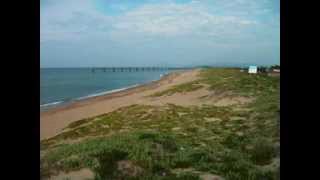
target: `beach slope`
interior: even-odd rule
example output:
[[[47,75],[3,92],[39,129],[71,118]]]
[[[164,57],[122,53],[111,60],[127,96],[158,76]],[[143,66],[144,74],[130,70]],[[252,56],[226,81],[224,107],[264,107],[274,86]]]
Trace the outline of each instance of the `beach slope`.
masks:
[[[73,180],[86,179],[172,179],[179,180],[188,179],[192,180],[225,179],[267,179],[274,180],[279,179],[280,167],[280,76],[270,76],[266,73],[250,74],[239,69],[225,68],[208,68],[177,72],[164,77],[159,81],[111,94],[92,98],[54,109],[41,114],[40,173],[42,179],[69,179]]]
[[[147,104],[152,102],[151,98],[146,98],[148,95],[165,90],[171,87],[181,84],[194,81],[199,78],[198,76],[200,69],[195,70],[181,71],[171,73],[163,77],[158,81],[153,82],[143,85],[132,88],[127,89],[122,91],[100,96],[90,98],[71,103],[65,106],[59,107],[54,108],[40,113],[40,139],[48,138],[58,134],[60,132],[69,124],[75,121],[91,117],[110,112],[117,109],[121,107],[127,106],[138,103]],[[179,101],[179,98],[175,98],[171,101]]]

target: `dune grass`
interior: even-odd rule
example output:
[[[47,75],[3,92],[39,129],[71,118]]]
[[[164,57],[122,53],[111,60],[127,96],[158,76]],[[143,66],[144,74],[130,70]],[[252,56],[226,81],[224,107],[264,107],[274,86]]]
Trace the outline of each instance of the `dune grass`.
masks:
[[[163,91],[157,92],[153,94],[150,95],[150,97],[157,97],[164,96],[164,95],[168,96],[172,95],[176,93],[182,93],[194,91],[199,89],[203,87],[203,85],[199,84],[199,81],[194,81],[186,83],[180,85],[176,85],[171,88],[168,89]]]
[[[210,89],[217,91],[230,91],[239,95],[255,97],[255,101],[250,104],[224,107],[208,106],[210,105],[186,107],[170,104],[163,106],[131,105],[100,116],[71,123],[64,132],[52,138],[41,141],[41,177],[44,179],[61,171],[65,172],[78,170],[82,168],[89,168],[95,173],[95,179],[195,179],[199,179],[202,174],[213,174],[221,176],[227,179],[237,180],[246,179],[279,179],[279,164],[274,162],[280,157],[278,144],[280,140],[279,127],[280,104],[279,95],[279,77],[271,77],[264,75],[249,75],[236,69],[206,69],[201,72],[201,82],[209,85]],[[118,161],[128,161],[136,172],[129,174],[118,168]],[[189,89],[182,85],[179,89]]]

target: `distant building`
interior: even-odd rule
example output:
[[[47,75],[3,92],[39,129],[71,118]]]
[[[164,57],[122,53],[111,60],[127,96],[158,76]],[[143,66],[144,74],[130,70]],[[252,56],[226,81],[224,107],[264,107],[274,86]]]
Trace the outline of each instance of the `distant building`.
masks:
[[[249,66],[249,68],[248,73],[252,74],[256,74],[257,72],[257,66]]]

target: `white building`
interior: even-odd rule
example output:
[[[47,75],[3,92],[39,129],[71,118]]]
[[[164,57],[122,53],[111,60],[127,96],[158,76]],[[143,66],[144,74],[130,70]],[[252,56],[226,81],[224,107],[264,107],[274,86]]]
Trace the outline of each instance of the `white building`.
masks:
[[[256,74],[257,72],[257,66],[249,66],[248,73],[252,74]]]

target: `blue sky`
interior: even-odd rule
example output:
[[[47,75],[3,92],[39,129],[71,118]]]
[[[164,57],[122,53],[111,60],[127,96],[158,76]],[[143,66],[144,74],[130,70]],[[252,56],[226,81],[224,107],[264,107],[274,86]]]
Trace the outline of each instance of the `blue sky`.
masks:
[[[41,0],[40,15],[40,61],[41,67],[76,67],[99,66],[181,66],[204,65],[225,65],[251,64],[264,65],[279,64],[280,52],[280,11],[278,0],[120,0]]]

